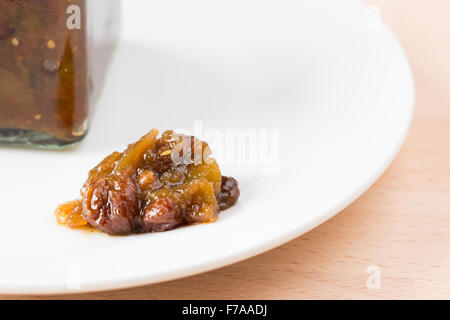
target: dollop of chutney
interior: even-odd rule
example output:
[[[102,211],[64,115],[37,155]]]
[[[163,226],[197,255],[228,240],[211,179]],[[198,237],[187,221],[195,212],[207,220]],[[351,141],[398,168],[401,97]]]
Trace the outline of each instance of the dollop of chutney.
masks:
[[[55,212],[59,223],[75,228],[87,224],[105,233],[113,235],[124,235],[133,233],[156,232],[166,231],[181,225],[213,222],[217,220],[219,212],[233,206],[237,201],[240,194],[237,181],[229,177],[223,177],[217,163],[212,157],[208,144],[192,136],[181,135],[171,131],[165,131],[158,139],[158,131],[154,129],[134,144],[130,144],[124,152],[114,152],[89,172],[88,178],[81,190],[81,199],[69,202],[58,207]]]

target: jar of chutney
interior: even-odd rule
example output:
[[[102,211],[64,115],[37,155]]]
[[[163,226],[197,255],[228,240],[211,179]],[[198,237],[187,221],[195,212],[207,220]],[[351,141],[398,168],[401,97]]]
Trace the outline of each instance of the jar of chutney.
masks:
[[[120,9],[118,0],[0,0],[0,144],[22,145],[49,148],[59,148],[71,146],[81,141],[89,130],[89,115],[102,86],[106,68],[113,49],[118,31]]]

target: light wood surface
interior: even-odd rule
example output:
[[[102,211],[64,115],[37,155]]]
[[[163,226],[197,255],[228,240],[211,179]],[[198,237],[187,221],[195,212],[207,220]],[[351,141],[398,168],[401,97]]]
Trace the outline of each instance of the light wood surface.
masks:
[[[403,148],[392,165],[376,184],[351,206],[329,221],[305,235],[283,246],[247,261],[208,273],[172,282],[119,291],[44,298],[83,299],[290,299],[425,298],[450,298],[450,18],[450,0],[372,0],[368,3],[380,6],[383,17],[401,40],[411,60],[417,85],[417,110],[411,131]],[[366,283],[369,276],[366,269],[372,265],[379,266],[381,273],[381,289],[368,289]],[[25,297],[8,296],[2,298],[21,299]]]

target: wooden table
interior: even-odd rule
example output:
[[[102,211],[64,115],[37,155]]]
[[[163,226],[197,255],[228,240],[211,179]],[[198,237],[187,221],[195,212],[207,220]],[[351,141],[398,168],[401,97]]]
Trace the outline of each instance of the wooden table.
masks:
[[[411,60],[417,85],[417,110],[410,134],[402,150],[392,165],[376,184],[352,205],[331,220],[303,236],[281,247],[249,260],[215,271],[176,281],[127,290],[47,298],[128,299],[242,299],[395,298],[450,298],[450,21],[450,0],[370,0],[369,3],[380,6],[382,15],[401,40]],[[380,270],[380,289],[368,288],[367,281],[371,275],[366,272],[371,265]],[[9,296],[4,298],[12,299],[21,297]]]

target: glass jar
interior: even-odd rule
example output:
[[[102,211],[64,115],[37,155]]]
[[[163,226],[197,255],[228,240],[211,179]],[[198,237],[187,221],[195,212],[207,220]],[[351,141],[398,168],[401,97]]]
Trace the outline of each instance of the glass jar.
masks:
[[[0,0],[0,143],[55,148],[71,146],[82,140],[88,131],[90,110],[100,91],[109,57],[112,53],[118,29],[119,17],[119,0]]]

